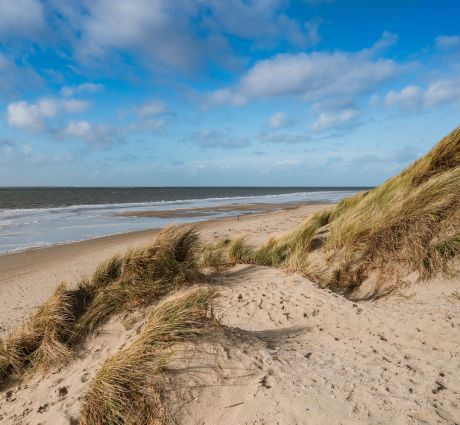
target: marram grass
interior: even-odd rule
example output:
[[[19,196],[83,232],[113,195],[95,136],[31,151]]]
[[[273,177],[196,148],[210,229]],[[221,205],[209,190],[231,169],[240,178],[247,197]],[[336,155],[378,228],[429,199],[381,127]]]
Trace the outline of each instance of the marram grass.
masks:
[[[457,128],[438,143],[430,152],[397,175],[376,188],[343,200],[331,209],[317,213],[284,237],[273,240],[258,248],[252,247],[241,237],[235,239],[228,244],[227,259],[229,263],[250,263],[281,267],[304,274],[325,287],[329,287],[350,297],[354,297],[361,284],[372,276],[374,280],[372,293],[376,296],[401,283],[407,275],[415,271],[420,279],[426,279],[437,273],[449,272],[454,260],[460,258],[460,128]]]
[[[159,392],[155,386],[155,378],[165,367],[173,345],[188,340],[209,329],[212,325],[211,303],[216,294],[215,289],[202,286],[187,289],[170,295],[155,307],[138,338],[126,348],[120,351],[106,361],[92,382],[89,390],[84,397],[81,410],[80,425],[99,425],[106,424],[119,425],[162,424],[165,419],[165,409]]]
[[[37,311],[32,317],[10,333],[4,344],[0,342],[0,385],[13,376],[22,376],[27,370],[49,368],[63,364],[71,358],[76,347],[86,336],[114,314],[158,301],[163,296],[175,290],[191,285],[198,277],[198,235],[192,227],[169,227],[160,232],[154,242],[143,248],[132,251],[123,256],[115,256],[101,265],[90,279],[83,280],[75,288],[69,289],[62,283],[54,293]]]

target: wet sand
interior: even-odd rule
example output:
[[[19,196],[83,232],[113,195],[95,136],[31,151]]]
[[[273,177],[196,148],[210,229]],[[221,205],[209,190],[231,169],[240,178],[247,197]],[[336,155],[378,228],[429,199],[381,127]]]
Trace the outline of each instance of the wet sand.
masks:
[[[231,212],[237,212],[241,215],[243,215],[273,211],[277,211],[294,209],[307,204],[291,203],[282,204],[266,203],[259,203],[255,204],[247,204],[243,205],[239,204],[234,204],[221,206],[211,207],[190,208],[156,211],[131,211],[112,214],[115,216],[124,217],[141,217],[164,218],[192,218],[209,215],[210,213]]]

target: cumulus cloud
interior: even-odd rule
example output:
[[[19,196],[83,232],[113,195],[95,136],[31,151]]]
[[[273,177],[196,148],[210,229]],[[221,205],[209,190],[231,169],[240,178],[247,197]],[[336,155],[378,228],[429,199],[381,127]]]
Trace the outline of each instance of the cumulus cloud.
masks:
[[[90,105],[88,101],[65,96],[60,98],[42,98],[34,102],[20,101],[12,102],[7,106],[6,115],[7,122],[10,126],[31,132],[45,134],[55,139],[62,140],[66,139],[83,141],[92,148],[101,149],[107,148],[116,143],[121,143],[128,140],[130,136],[147,132],[151,133],[154,131],[158,134],[164,133],[167,122],[156,116],[168,111],[166,107],[162,102],[155,100],[144,103],[141,107],[137,108],[135,118],[123,124],[116,125],[93,122],[86,119],[79,120],[69,119],[69,116],[86,111]],[[70,91],[60,93],[67,95],[82,93],[100,89],[95,87],[81,85],[73,87]]]
[[[7,108],[7,121],[10,125],[21,128],[37,131],[43,130],[45,127],[45,119],[56,116],[57,110],[55,103],[51,100],[47,99],[43,99],[35,104],[31,104],[25,101],[21,101],[10,103]]]
[[[328,130],[328,129],[344,127],[355,121],[359,114],[358,110],[354,109],[346,109],[336,112],[327,112],[321,113],[317,119],[312,125],[313,130],[318,131]]]
[[[30,103],[26,101],[19,101],[8,104],[7,109],[7,120],[8,124],[15,127],[33,131],[44,131],[48,129],[48,119],[56,117],[61,113],[65,112],[70,113],[78,113],[84,111],[89,108],[89,103],[83,100],[67,99],[42,98],[35,103]]]
[[[331,103],[345,104],[350,103],[357,97],[370,91],[380,84],[396,76],[401,70],[402,66],[389,59],[380,59],[373,57],[369,50],[355,53],[339,52],[328,53],[321,52],[290,54],[279,54],[271,58],[259,62],[246,72],[236,86],[217,90],[210,94],[207,99],[207,104],[220,104],[243,105],[252,100],[296,95],[300,96],[306,101],[324,104]]]
[[[220,0],[132,0],[128,2],[108,0],[81,1],[75,0],[60,1],[56,0],[0,0],[0,36],[33,39],[35,44],[58,43],[69,48],[82,65],[103,65],[106,59],[117,60],[120,65],[127,57],[144,63],[154,68],[164,66],[187,71],[211,61],[226,66],[241,64],[242,60],[235,55],[230,43],[235,38],[251,41],[254,49],[274,48],[282,44],[303,48],[315,45],[319,40],[319,19],[305,21],[289,15],[289,3],[283,0],[235,0],[228,2]]]
[[[410,85],[405,87],[399,91],[391,91],[387,93],[384,99],[384,105],[387,107],[398,107],[405,110],[414,111],[434,107],[440,105],[458,101],[460,97],[460,78],[447,78],[434,81],[425,88],[414,85]]]

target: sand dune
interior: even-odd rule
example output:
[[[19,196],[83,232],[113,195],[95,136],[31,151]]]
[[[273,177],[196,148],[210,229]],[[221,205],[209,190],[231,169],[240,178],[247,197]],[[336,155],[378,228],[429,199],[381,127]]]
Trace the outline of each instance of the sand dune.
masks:
[[[182,410],[179,422],[187,425],[208,424],[452,424],[460,422],[460,320],[460,301],[453,295],[460,287],[459,280],[434,282],[430,285],[421,285],[402,294],[381,301],[353,303],[334,293],[318,288],[305,278],[260,266],[237,266],[219,280],[223,288],[218,313],[229,330],[219,342],[202,346],[207,355],[194,355],[191,366],[177,379],[177,388],[189,387],[180,400],[191,400]]]
[[[211,283],[222,291],[214,311],[224,326],[221,331],[195,338],[194,342],[175,346],[173,358],[166,371],[158,380],[167,408],[166,423],[191,425],[209,424],[460,424],[460,297],[460,279],[454,279],[418,284],[378,301],[352,302],[333,292],[319,288],[306,278],[289,274],[277,269],[252,265],[238,265],[219,275],[210,274]],[[103,362],[135,339],[144,324],[151,307],[129,314],[117,315],[85,341],[76,358],[67,366],[44,375],[36,374],[3,389],[1,394],[0,417],[4,423],[19,424],[78,424],[82,398]],[[9,324],[4,316],[11,313],[15,318],[27,316],[31,305],[38,304],[31,286],[38,272],[47,278],[44,299],[60,281],[59,268],[64,263],[54,260],[59,253],[69,255],[66,260],[77,265],[68,272],[72,280],[93,271],[99,257],[122,250],[152,236],[146,233],[80,244],[87,249],[76,258],[73,246],[62,246],[64,252],[49,249],[42,252],[35,265],[12,282],[23,282],[24,292],[16,298],[14,307],[2,311],[5,329]],[[325,206],[309,206],[289,211],[213,222],[202,225],[200,233],[204,241],[217,241],[234,234],[245,234],[252,243],[262,243],[299,223],[307,215]],[[11,272],[4,268],[2,288],[12,283]],[[22,253],[12,257],[18,262],[31,253]],[[10,268],[18,265],[10,260]]]

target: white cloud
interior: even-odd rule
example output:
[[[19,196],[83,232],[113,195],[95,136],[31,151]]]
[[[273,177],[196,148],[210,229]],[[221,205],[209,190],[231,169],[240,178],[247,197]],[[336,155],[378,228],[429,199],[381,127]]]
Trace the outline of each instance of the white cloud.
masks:
[[[385,106],[389,107],[398,106],[402,107],[405,109],[414,109],[418,108],[423,101],[424,94],[422,89],[417,86],[409,85],[399,91],[391,91],[386,94],[384,101]]]
[[[8,104],[7,109],[7,120],[8,124],[15,127],[33,131],[43,131],[47,130],[48,126],[47,120],[56,117],[61,113],[65,112],[72,113],[77,113],[85,110],[89,107],[89,103],[81,100],[69,99],[64,100],[51,98],[43,98],[34,103],[30,103],[26,101],[19,101]]]
[[[195,63],[198,50],[199,40],[195,39],[188,25],[188,16],[191,6],[182,2],[173,2],[158,0],[132,0],[128,2],[114,2],[110,0],[98,0],[88,3],[88,7],[82,19],[81,30],[81,37],[76,47],[80,59],[89,60],[104,58],[114,51],[123,51],[128,52],[132,55],[139,55],[147,61],[182,69],[187,69]]]
[[[329,130],[327,129],[342,127],[348,125],[352,122],[359,116],[359,112],[355,109],[347,109],[337,112],[321,113],[317,119],[312,126],[313,130],[318,131]]]
[[[122,142],[125,138],[126,135],[124,130],[102,124],[91,123],[87,121],[84,120],[80,121],[71,121],[57,134],[61,137],[85,141],[91,148],[102,149],[107,148],[116,142]]]
[[[73,121],[68,123],[66,127],[63,129],[63,133],[65,136],[81,138],[87,138],[91,137],[93,129],[92,125],[86,121]]]
[[[424,95],[424,106],[430,107],[450,102],[451,101],[458,101],[460,98],[460,77],[455,79],[445,79],[436,81],[430,84],[427,89]]]
[[[415,111],[416,110],[429,108],[444,104],[458,101],[460,98],[460,78],[447,78],[434,81],[424,89],[418,86],[413,85],[407,86],[399,91],[391,91],[386,94],[384,101],[385,106],[390,107],[399,107],[403,109]]]
[[[168,110],[165,104],[162,102],[158,100],[153,99],[145,103],[138,108],[138,112],[139,116],[143,118],[147,117],[166,113]]]
[[[49,99],[43,99],[35,104],[30,104],[25,101],[21,101],[10,103],[7,108],[7,122],[11,125],[20,128],[25,128],[30,130],[39,131],[45,129],[45,119],[56,116],[57,110],[55,103]]]
[[[31,37],[45,30],[46,26],[43,6],[41,2],[37,0],[0,0],[0,38],[9,38],[14,36],[21,37]]]
[[[210,61],[233,67],[244,62],[232,52],[231,39],[238,38],[251,41],[253,49],[273,48],[281,44],[290,44],[302,49],[316,44],[319,40],[318,28],[320,22],[317,18],[306,22],[286,14],[289,4],[284,0],[234,0],[230,1],[214,0],[137,0],[123,1],[103,0],[85,1],[69,0],[65,2],[54,0],[47,0],[44,5],[51,30],[55,32],[54,37],[64,41],[72,46],[81,64],[104,65],[109,57],[111,64],[121,64],[128,54],[131,59],[140,60],[149,67],[156,69],[163,66],[188,71]],[[40,3],[38,0],[20,0]]]
[[[345,104],[353,102],[355,98],[370,91],[380,84],[396,76],[403,67],[391,60],[374,58],[368,49],[361,52],[354,53],[338,52],[330,53],[320,52],[292,54],[279,54],[270,59],[263,60],[257,63],[244,75],[236,86],[218,90],[210,94],[207,100],[207,104],[223,104],[242,105],[252,100],[285,96],[300,96],[308,102]]]
[[[276,112],[269,118],[268,123],[269,127],[273,129],[278,129],[286,125],[288,121],[285,113],[281,112]]]

